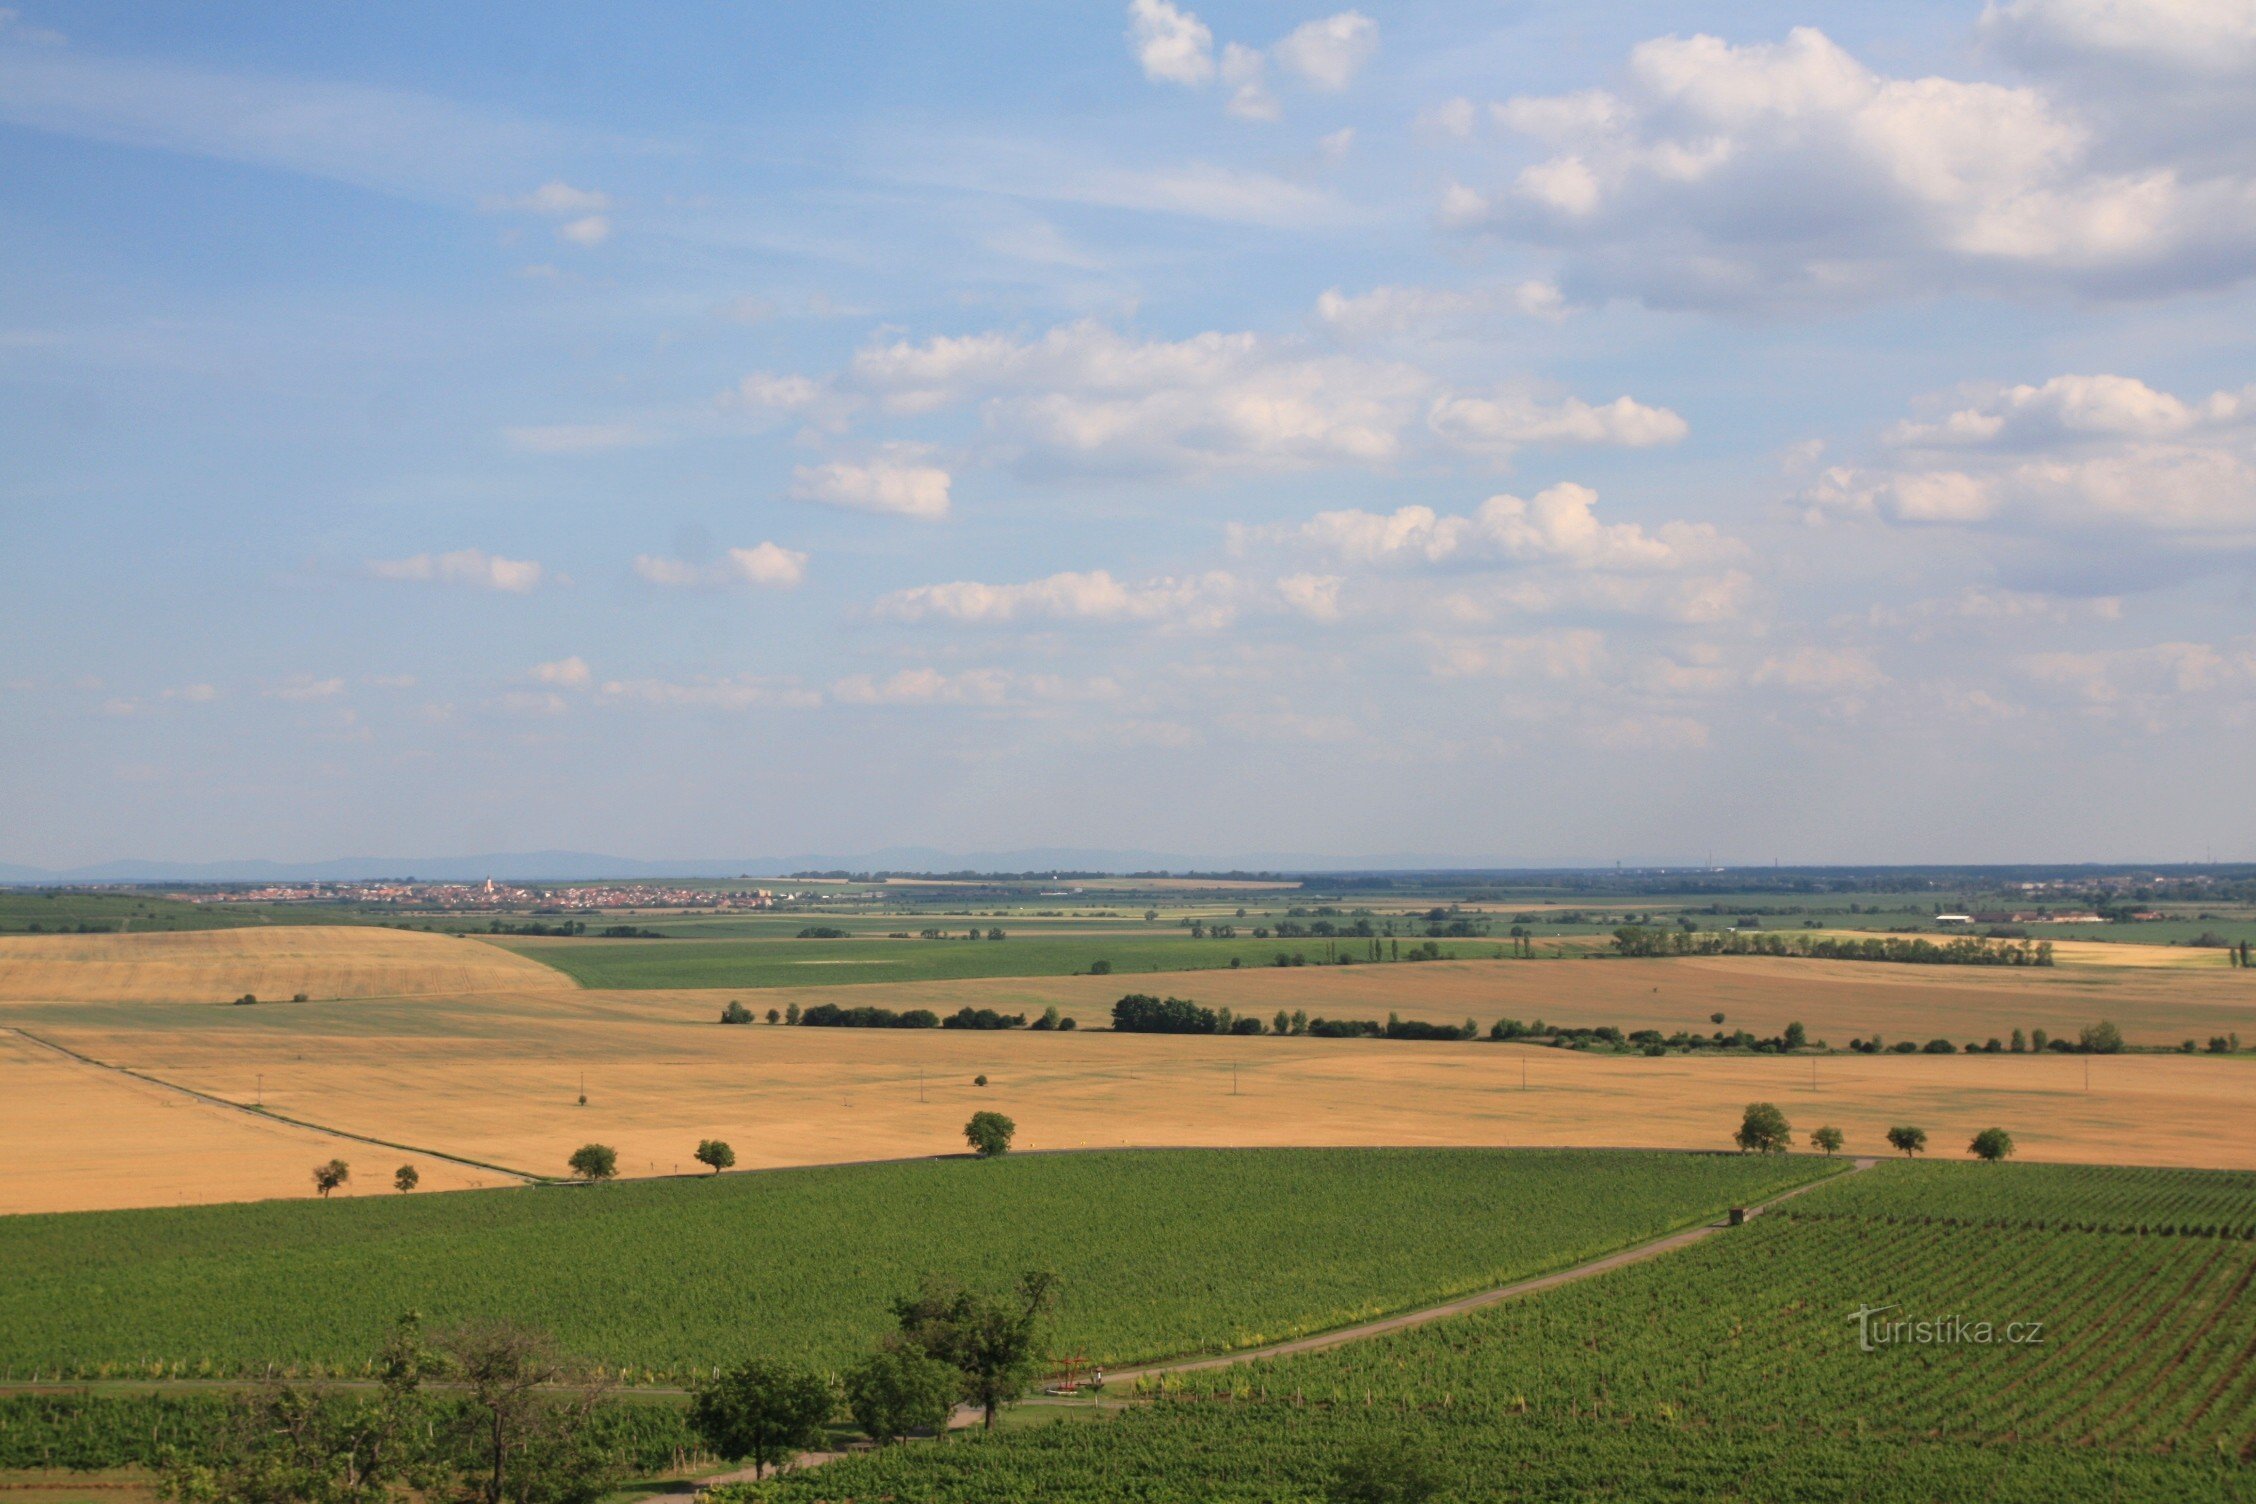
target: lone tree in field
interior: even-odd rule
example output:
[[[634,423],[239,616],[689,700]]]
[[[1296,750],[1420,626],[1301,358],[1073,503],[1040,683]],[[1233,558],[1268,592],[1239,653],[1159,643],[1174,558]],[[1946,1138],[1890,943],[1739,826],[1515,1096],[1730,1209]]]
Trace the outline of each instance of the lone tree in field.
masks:
[[[991,1429],[1001,1406],[1019,1399],[1036,1377],[1044,1317],[1056,1301],[1058,1280],[1053,1272],[1035,1271],[1024,1274],[1012,1295],[998,1296],[931,1282],[916,1296],[893,1303],[900,1333],[891,1341],[896,1351],[914,1351],[953,1367],[960,1376],[963,1397],[982,1408],[985,1426]]]
[[[574,1151],[567,1164],[575,1176],[587,1184],[610,1180],[617,1175],[617,1154],[614,1148],[602,1144],[589,1143]]]
[[[786,1460],[792,1452],[817,1445],[838,1401],[829,1383],[813,1372],[792,1365],[754,1360],[723,1373],[694,1397],[689,1416],[691,1427],[717,1455],[730,1460],[751,1459],[757,1477]]]
[[[903,1438],[916,1431],[944,1432],[964,1387],[963,1377],[953,1365],[913,1349],[888,1347],[873,1353],[846,1372],[844,1386],[848,1407],[857,1424],[880,1446]]]
[[[1910,1126],[1898,1126],[1887,1129],[1886,1138],[1891,1147],[1900,1151],[1908,1158],[1924,1150],[1927,1143],[1927,1135],[1923,1129]]]
[[[2120,1030],[2111,1022],[2103,1020],[2087,1026],[2080,1031],[2079,1048],[2083,1053],[2104,1054],[2120,1053],[2125,1046]]]
[[[1398,1437],[1360,1443],[1337,1465],[1326,1494],[1336,1504],[1423,1504],[1439,1495],[1445,1482],[1425,1455]]]
[[[975,1113],[967,1122],[964,1132],[967,1141],[979,1158],[996,1158],[1008,1153],[1015,1133],[1015,1121],[1000,1112],[984,1110]]]
[[[349,1181],[350,1175],[349,1165],[343,1160],[334,1158],[314,1168],[311,1174],[318,1193],[324,1200],[335,1190]]]
[[[1773,1103],[1757,1102],[1746,1107],[1742,1123],[1733,1137],[1742,1151],[1764,1153],[1785,1152],[1790,1149],[1792,1133],[1791,1126],[1781,1111]]]
[[[715,1139],[701,1140],[695,1151],[696,1160],[710,1167],[716,1174],[735,1165],[736,1157],[733,1149],[727,1142]]]
[[[420,1175],[418,1170],[413,1164],[406,1164],[399,1167],[393,1178],[395,1190],[402,1193],[415,1191],[420,1183]]]
[[[2015,1146],[2011,1135],[2001,1128],[1992,1127],[1983,1130],[1976,1135],[1969,1145],[1969,1152],[1983,1161],[1993,1163],[2000,1162],[2014,1153]]]
[[[1829,1157],[1839,1152],[1845,1141],[1843,1131],[1837,1127],[1828,1125],[1817,1128],[1810,1135],[1810,1143]]]

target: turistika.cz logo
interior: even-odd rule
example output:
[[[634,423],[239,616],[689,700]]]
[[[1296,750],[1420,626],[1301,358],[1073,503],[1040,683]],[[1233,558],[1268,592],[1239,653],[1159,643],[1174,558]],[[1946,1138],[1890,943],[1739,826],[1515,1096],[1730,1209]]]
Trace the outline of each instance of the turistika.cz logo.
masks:
[[[2043,1344],[2045,1322],[2017,1321],[2001,1325],[1986,1321],[1970,1321],[1954,1313],[1932,1318],[1880,1319],[1899,1308],[1889,1305],[1877,1307],[1861,1306],[1847,1318],[1857,1327],[1859,1350],[1870,1353],[1897,1346],[2033,1346]]]

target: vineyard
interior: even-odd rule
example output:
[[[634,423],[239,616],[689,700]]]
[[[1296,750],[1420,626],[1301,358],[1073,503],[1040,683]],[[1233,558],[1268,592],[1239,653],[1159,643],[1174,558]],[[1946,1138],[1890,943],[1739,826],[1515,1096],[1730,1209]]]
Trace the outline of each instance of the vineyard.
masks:
[[[675,1383],[753,1354],[837,1364],[886,1325],[886,1302],[931,1273],[1002,1284],[1030,1266],[1056,1269],[1064,1282],[1057,1340],[1103,1363],[1257,1344],[1327,1328],[1565,1265],[1693,1222],[1835,1169],[1818,1160],[1595,1151],[1182,1150],[880,1165],[613,1185],[0,1218],[0,1378],[355,1374],[395,1316],[412,1308],[434,1321],[502,1315],[550,1329],[566,1349],[629,1383]]]
[[[1430,1453],[1464,1498],[1587,1498],[1594,1478],[1622,1501],[1714,1496],[1813,1499],[2207,1499],[2256,1497],[2256,1244],[2245,1237],[2077,1230],[2078,1223],[2177,1228],[2233,1225],[2232,1188],[2207,1175],[1915,1166],[1878,1168],[1819,1188],[1770,1216],[1667,1257],[1451,1320],[1320,1353],[1155,1380],[1154,1402],[1120,1419],[842,1463],[792,1488],[793,1499],[1307,1499],[1350,1444],[1373,1433],[1405,1437]]]
[[[2231,1171],[2162,1170],[2076,1165],[2018,1165],[2002,1178],[1993,1166],[1960,1162],[1891,1162],[1828,1190],[1824,1197],[1799,1199],[1791,1208],[1791,1216],[1942,1221],[1982,1227],[2037,1228],[2256,1238],[2256,1174]]]

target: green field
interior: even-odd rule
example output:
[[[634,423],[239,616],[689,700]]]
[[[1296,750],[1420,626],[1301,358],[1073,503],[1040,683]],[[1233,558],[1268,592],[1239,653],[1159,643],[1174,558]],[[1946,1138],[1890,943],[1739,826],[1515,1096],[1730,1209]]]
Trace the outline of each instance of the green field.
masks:
[[[1364,957],[1373,941],[1358,939],[1193,939],[1187,935],[1126,930],[1117,937],[1011,937],[998,941],[963,939],[954,939],[740,940],[494,940],[568,974],[586,987],[602,989],[721,988],[747,989],[1079,974],[1106,960],[1116,975],[1207,969],[1274,965],[1278,955],[1299,956],[1309,965],[1324,964],[1331,953]],[[1446,958],[1488,958],[1504,953],[1503,941],[1434,940]],[[1425,939],[1402,938],[1395,942],[1405,954]]]
[[[1064,1280],[1057,1343],[1102,1363],[1242,1346],[1328,1328],[1580,1260],[1718,1213],[1835,1168],[1819,1160],[1602,1151],[1184,1150],[913,1163],[552,1189],[0,1218],[0,1373],[117,1377],[253,1373],[272,1363],[303,1372],[356,1373],[395,1316],[412,1307],[434,1322],[479,1315],[509,1316],[550,1328],[569,1351],[640,1381],[684,1379],[755,1353],[838,1364],[884,1328],[886,1302],[931,1273],[1002,1285],[1030,1266],[1056,1269]]]
[[[360,915],[349,906],[328,904],[265,905],[197,904],[176,901],[145,892],[104,892],[0,887],[0,934],[96,932],[144,932],[233,928],[277,924],[331,924],[360,922]]]
[[[2247,1211],[2256,1179],[2127,1172],[1888,1164],[1816,1189],[1750,1226],[1673,1255],[1470,1315],[1317,1354],[1168,1378],[1156,1403],[1115,1420],[848,1460],[786,1488],[786,1498],[1298,1501],[1317,1495],[1337,1458],[1370,1436],[1400,1437],[1427,1454],[1448,1481],[1447,1499],[2148,1500],[2256,1498],[2256,1242],[2246,1237],[2066,1230],[2136,1208],[2150,1225],[2184,1229]],[[1958,1319],[1952,1340],[1860,1343],[1852,1311],[1888,1306],[1876,1321]],[[1986,1184],[1998,1207],[2035,1226],[2009,1230],[1956,1223]]]

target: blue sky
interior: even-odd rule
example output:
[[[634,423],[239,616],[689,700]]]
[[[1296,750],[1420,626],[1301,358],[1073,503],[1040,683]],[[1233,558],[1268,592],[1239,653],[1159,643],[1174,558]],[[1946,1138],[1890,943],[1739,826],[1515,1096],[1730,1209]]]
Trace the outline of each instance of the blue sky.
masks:
[[[1071,844],[1195,852],[1428,853],[1501,862],[2192,859],[2256,854],[2246,792],[2256,701],[2256,399],[2248,335],[2256,251],[2256,14],[2245,5],[2079,0],[1940,5],[1036,5],[681,8],[67,5],[0,10],[0,859],[35,864],[581,847],[640,857]]]

